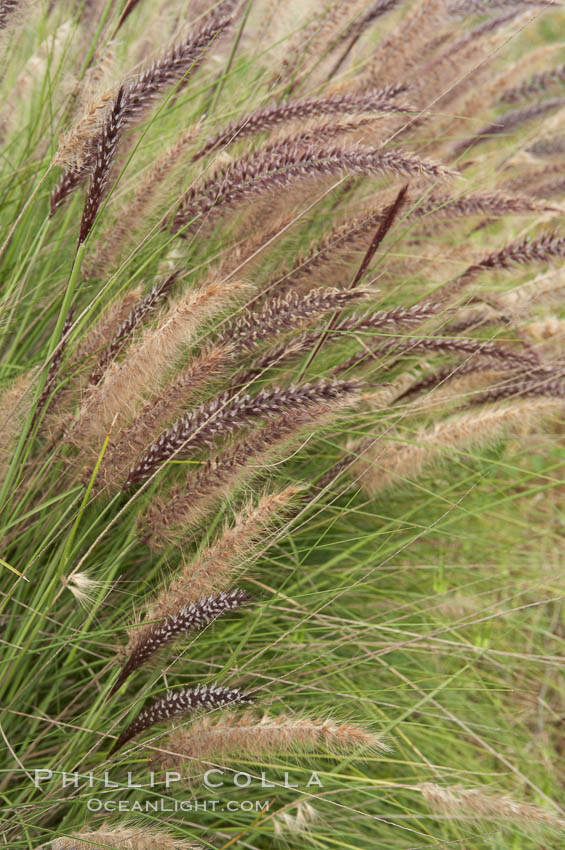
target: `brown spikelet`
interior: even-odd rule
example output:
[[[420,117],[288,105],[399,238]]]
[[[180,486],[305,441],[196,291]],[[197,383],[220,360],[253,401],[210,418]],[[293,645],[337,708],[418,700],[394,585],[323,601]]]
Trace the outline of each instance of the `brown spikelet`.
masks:
[[[544,825],[562,829],[565,825],[565,821],[552,812],[534,804],[516,801],[506,795],[494,794],[490,790],[479,788],[464,788],[460,786],[443,787],[433,783],[424,783],[417,787],[432,809],[450,817],[465,819],[499,819],[523,822],[531,826]]]
[[[449,30],[444,31],[445,48],[436,53],[432,50],[434,39],[428,47],[431,57],[429,62],[422,68],[415,67],[419,74],[411,81],[418,91],[417,103],[425,109],[431,101],[435,108],[447,112],[448,107],[452,108],[469,92],[476,92],[478,87],[488,80],[487,71],[490,67],[493,54],[497,46],[507,38],[508,25],[520,15],[520,8],[510,8],[497,16],[493,16],[453,38],[445,38]],[[472,115],[472,111],[463,109],[463,114]],[[453,133],[448,131],[447,137]]]
[[[314,6],[314,12],[307,25],[302,27],[297,40],[293,41],[283,63],[281,75],[282,79],[290,82],[289,88],[291,92],[299,85],[301,77],[307,76],[314,71],[319,61],[339,43],[340,34],[347,25],[357,5],[356,0],[327,0]]]
[[[557,84],[565,82],[565,65],[562,64],[550,70],[537,73],[521,84],[505,91],[500,98],[500,102],[505,104],[514,103],[534,97],[537,97],[551,86]]]
[[[49,406],[51,402],[50,397],[53,391],[57,378],[62,360],[68,341],[67,336],[72,324],[74,313],[74,309],[71,308],[63,325],[61,332],[61,337],[54,354],[52,355],[46,381],[38,400],[32,422],[32,426],[37,420],[44,408]]]
[[[212,685],[199,685],[194,689],[180,688],[168,691],[166,695],[152,702],[142,710],[132,723],[121,733],[109,752],[110,756],[119,750],[126,743],[142,732],[156,724],[174,717],[191,713],[200,709],[215,710],[231,703],[252,703],[252,697],[237,688],[222,687],[212,683]]]
[[[118,140],[124,126],[124,90],[121,86],[101,130],[97,136],[94,166],[90,183],[87,193],[80,227],[79,244],[84,243],[93,225],[104,196],[110,176],[110,172],[117,150]]]
[[[376,735],[353,723],[340,723],[330,719],[316,719],[298,715],[282,714],[277,716],[261,715],[252,709],[239,713],[225,713],[218,717],[203,717],[187,727],[178,729],[172,732],[163,746],[164,753],[158,757],[163,769],[181,768],[184,775],[190,777],[202,772],[211,763],[224,763],[227,757],[263,758],[278,754],[301,754],[307,752],[316,752],[337,754],[354,751],[375,752],[389,750]]]
[[[476,133],[458,143],[453,149],[454,157],[472,148],[482,142],[493,138],[499,135],[512,132],[533,120],[541,118],[554,110],[561,109],[565,106],[565,98],[554,98],[526,107],[510,111],[496,120],[486,125]]]
[[[61,165],[69,170],[84,174],[91,160],[92,152],[91,144],[93,139],[98,136],[103,127],[108,111],[112,107],[115,97],[115,92],[112,88],[108,88],[95,100],[87,104],[85,112],[75,127],[63,135],[53,161],[54,165]]]
[[[468,267],[460,276],[441,287],[424,303],[430,305],[434,303],[441,304],[459,294],[472,280],[485,271],[505,270],[509,269],[514,265],[525,265],[536,262],[549,262],[552,258],[565,257],[565,238],[552,233],[547,233],[533,239],[526,237],[509,243],[501,249],[489,253],[482,259]]]
[[[46,429],[53,435],[65,432],[72,423],[69,419],[71,407],[77,399],[82,396],[88,383],[88,371],[85,371],[85,365],[90,371],[93,362],[109,344],[123,322],[141,298],[141,288],[134,288],[108,306],[98,319],[86,332],[75,353],[69,359],[70,378],[59,390],[52,410],[47,412],[45,422]]]
[[[0,0],[0,31],[5,29],[11,25],[11,20],[15,15],[20,5],[19,0]]]
[[[94,847],[112,848],[116,850],[204,850],[203,846],[193,842],[184,840],[166,832],[148,829],[146,825],[137,827],[133,826],[121,827],[104,823],[99,830],[92,831],[87,828],[70,837],[57,838],[52,843],[52,850],[90,850]]]
[[[168,88],[181,81],[186,82],[189,76],[198,67],[211,43],[228,28],[233,19],[233,9],[236,4],[231,0],[223,0],[195,33],[190,33],[187,38],[175,44],[144,70],[130,83],[121,86],[114,105],[119,100],[119,116],[114,116],[113,123],[119,123],[119,131],[138,122],[159,96]],[[80,183],[86,174],[92,170],[94,183],[94,173],[102,170],[97,168],[97,164],[101,159],[99,134],[93,138],[84,148],[82,169],[70,169],[64,174],[51,197],[51,216],[64,200]],[[109,115],[105,122],[106,126],[110,120]]]
[[[339,71],[347,59],[353,49],[365,32],[371,25],[376,20],[399,5],[400,0],[374,0],[362,13],[358,15],[338,37],[335,43],[335,48],[339,47],[340,43],[347,42],[346,46],[339,58],[332,68],[328,76],[329,79],[333,78]],[[399,84],[403,91],[405,86]],[[392,86],[393,89],[397,87]]]
[[[251,597],[239,588],[197,600],[184,605],[175,613],[160,622],[147,624],[131,629],[127,651],[127,660],[110,692],[111,696],[131,674],[142,666],[156,653],[188,633],[202,629],[219,617],[248,603]]]
[[[187,231],[196,218],[226,211],[233,205],[263,194],[280,190],[298,182],[319,180],[323,178],[347,173],[371,175],[391,174],[397,176],[419,175],[432,180],[442,180],[453,176],[452,172],[436,163],[394,150],[379,148],[309,147],[282,142],[265,151],[260,149],[254,154],[242,158],[218,172],[198,186],[191,188],[183,197],[171,225],[172,232]]]
[[[186,38],[174,44],[140,73],[128,89],[125,106],[125,119],[130,124],[137,121],[163,91],[182,80],[185,84],[188,76],[192,74],[202,61],[206,51],[210,46],[232,23],[237,0],[222,0],[203,22],[196,32],[190,32]]]
[[[139,225],[147,222],[148,216],[154,207],[156,198],[161,190],[168,186],[168,179],[192,142],[197,132],[197,126],[193,126],[184,132],[179,139],[154,161],[130,200],[120,212],[119,216],[112,225],[110,235],[99,244],[94,255],[89,261],[89,275],[101,276],[107,268],[114,266],[120,256],[125,243],[137,229]]]
[[[506,362],[499,357],[492,358],[483,353],[479,352],[474,355],[467,356],[463,361],[452,363],[445,367],[431,372],[408,386],[403,394],[399,396],[398,400],[444,385],[451,395],[450,385],[452,381],[460,381],[464,376],[477,375],[477,373],[500,373],[506,371],[511,371],[515,369],[514,361]],[[431,400],[437,399],[438,395],[435,391]],[[485,382],[481,380],[481,387]]]
[[[565,397],[565,368],[553,366],[531,370],[523,377],[518,375],[508,378],[503,384],[493,387],[478,395],[473,399],[472,404],[480,404],[488,402],[494,402],[515,397],[530,399],[544,397],[549,401],[553,400],[562,406],[562,401]]]
[[[291,506],[303,488],[293,485],[281,491],[263,496],[255,506],[251,505],[238,512],[233,523],[222,532],[218,539],[191,559],[186,561],[181,571],[168,586],[162,589],[148,608],[148,619],[164,619],[172,615],[184,605],[231,587],[236,577],[244,574],[257,556],[257,543],[263,547],[268,544],[267,531]]]
[[[297,100],[258,109],[238,121],[230,123],[226,128],[209,140],[192,156],[191,161],[195,162],[204,156],[243,138],[293,121],[306,120],[322,116],[345,114],[356,115],[368,112],[385,113],[406,111],[406,107],[396,104],[394,100],[399,91],[392,88],[384,88],[362,95],[336,95],[319,98],[309,98]]]
[[[89,378],[89,384],[94,385],[98,384],[104,372],[110,363],[115,360],[135,329],[142,323],[149,314],[155,310],[168,295],[180,275],[180,271],[176,270],[169,275],[160,283],[153,287],[149,293],[138,302],[120,324],[109,343],[100,354],[95,368]]]
[[[263,377],[268,370],[298,357],[308,351],[320,340],[321,331],[310,331],[298,335],[289,340],[284,340],[280,343],[269,348],[253,360],[252,364],[237,372],[231,381],[229,391],[234,394],[242,390],[246,390],[256,378]]]
[[[145,330],[139,342],[130,347],[127,356],[119,363],[114,362],[106,372],[102,381],[89,389],[79,411],[71,434],[73,441],[88,453],[100,446],[112,423],[116,434],[118,427],[125,425],[133,418],[140,400],[147,394],[151,395],[162,380],[169,368],[193,339],[204,321],[224,307],[244,288],[232,281],[228,287],[211,273],[210,279],[199,288],[182,294],[173,302],[157,325]]]
[[[494,218],[503,217],[507,215],[521,215],[534,212],[551,211],[551,207],[540,204],[529,197],[509,196],[496,192],[494,193],[477,193],[454,198],[447,196],[429,196],[420,201],[411,214],[413,217],[440,218],[451,219],[455,217],[462,217],[482,215]]]
[[[80,169],[69,170],[64,173],[50,195],[50,216],[52,217],[59,208],[64,202],[67,197],[77,188],[88,175],[88,171],[84,166]],[[90,163],[91,159],[90,156],[88,162]]]
[[[328,269],[331,268],[332,282],[337,283],[336,276],[349,274],[348,263],[355,252],[366,248],[368,234],[373,232],[383,217],[383,209],[377,209],[349,219],[344,223],[336,225],[305,252],[299,255],[293,263],[283,275],[278,275],[269,281],[265,287],[266,292],[274,290],[278,292],[281,286],[288,287],[304,279],[310,279],[314,274],[320,278],[329,274]],[[337,271],[338,263],[343,263],[344,269]]]
[[[516,401],[511,404],[458,414],[433,426],[421,428],[408,444],[402,441],[395,443],[380,441],[374,444],[372,450],[353,465],[362,486],[372,497],[392,486],[416,479],[429,465],[453,454],[464,453],[499,441],[509,432],[519,432],[553,414],[559,409],[559,404],[550,399]]]
[[[143,405],[132,421],[113,444],[108,449],[100,468],[96,483],[96,489],[119,486],[124,483],[129,464],[136,453],[143,451],[159,434],[168,423],[178,417],[204,385],[219,376],[232,355],[232,348],[228,345],[212,345],[192,360],[180,372],[175,378],[166,384],[162,390]]]
[[[391,354],[396,357],[408,356],[420,353],[455,354],[484,357],[494,361],[498,361],[507,364],[507,368],[530,368],[538,363],[537,355],[530,353],[519,353],[507,346],[483,340],[469,340],[426,338],[418,338],[414,337],[407,340],[399,340],[381,341],[360,354],[354,356],[338,367],[337,373],[341,373],[368,360],[373,360]]]
[[[236,347],[250,351],[263,341],[271,339],[296,327],[310,322],[327,312],[343,308],[353,302],[365,297],[367,293],[361,291],[351,292],[328,289],[316,288],[304,295],[291,293],[281,298],[271,298],[261,311],[248,311],[227,324],[218,338],[218,342],[229,341]]]
[[[273,463],[291,450],[294,445],[312,432],[313,428],[319,429],[335,421],[341,410],[357,398],[356,394],[315,403],[308,408],[294,412],[292,416],[280,416],[240,440],[217,456],[206,461],[194,474],[189,476],[186,485],[173,488],[166,496],[157,499],[150,505],[142,522],[142,528],[150,545],[159,548],[180,540],[210,509],[213,504],[222,498],[228,498],[245,482],[268,473]]]
[[[520,7],[559,6],[558,0],[548,0],[547,4],[544,0],[451,0],[449,7],[450,14],[454,16],[461,15],[466,15],[474,13],[483,14],[493,9],[517,6]]]
[[[372,240],[366,251],[354,277],[349,286],[350,291],[356,288],[365,275],[371,264],[377,251],[391,229],[406,201],[408,188],[407,184],[401,188],[392,204],[385,208]],[[339,322],[340,311],[335,311],[326,330],[320,337],[308,361],[308,366],[312,363],[324,343],[333,332]]]
[[[161,434],[158,440],[153,443],[137,464],[131,468],[124,490],[145,480],[165,462],[182,451],[183,455],[213,444],[217,439],[226,437],[235,431],[254,424],[257,420],[269,418],[285,412],[291,415],[310,408],[312,404],[325,402],[351,395],[357,388],[357,383],[350,381],[321,381],[286,388],[276,387],[262,390],[253,398],[246,394],[233,397],[229,392],[222,396],[187,413]]]
[[[120,327],[134,309],[136,305],[142,298],[141,289],[137,286],[111,303],[104,311],[99,318],[87,331],[80,344],[74,359],[79,364],[90,362],[95,356],[102,353],[116,335]]]
[[[389,34],[379,45],[367,67],[364,79],[374,84],[378,80],[385,80],[390,83],[405,82],[409,79],[412,68],[423,60],[425,45],[442,34],[447,25],[446,4],[445,0],[422,0],[406,13]]]
[[[546,136],[545,136],[532,144],[528,149],[528,151],[536,156],[543,157],[562,156],[565,152],[565,135],[556,135]]]

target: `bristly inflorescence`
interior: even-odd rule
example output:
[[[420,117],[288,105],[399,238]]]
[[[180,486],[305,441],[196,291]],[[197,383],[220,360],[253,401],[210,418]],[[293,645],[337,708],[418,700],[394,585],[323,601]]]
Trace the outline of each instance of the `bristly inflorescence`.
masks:
[[[249,703],[253,702],[253,697],[237,688],[224,687],[214,684],[210,685],[199,685],[193,689],[183,688],[168,691],[165,696],[152,702],[149,706],[143,709],[133,722],[122,732],[110,750],[109,756],[115,753],[134,737],[159,722],[202,709],[214,710],[233,703]]]
[[[18,8],[19,4],[19,0],[1,0],[0,5],[0,30],[5,29],[10,23],[11,18]]]
[[[357,300],[366,297],[367,293],[360,291],[348,291],[317,288],[304,295],[294,293],[278,298],[271,298],[262,311],[250,311],[230,322],[221,332],[218,342],[230,341],[232,345],[251,351],[260,342],[268,340],[297,326],[332,310],[338,310]]]
[[[72,325],[74,314],[74,310],[72,307],[66,318],[61,331],[61,338],[55,352],[52,357],[48,372],[46,381],[37,403],[32,424],[36,421],[43,410],[48,405],[50,396],[54,389],[68,339],[68,335]]]
[[[96,141],[96,149],[92,176],[86,198],[80,227],[79,244],[85,241],[94,223],[97,214],[104,197],[105,190],[110,177],[110,170],[116,155],[119,137],[125,125],[124,116],[124,89],[122,85],[119,90],[116,98],[110,109],[107,119]]]
[[[278,143],[265,150],[260,149],[254,154],[242,157],[231,165],[219,171],[200,185],[190,189],[184,196],[171,223],[171,232],[185,234],[200,216],[226,211],[235,204],[249,200],[255,196],[284,189],[293,184],[308,181],[318,181],[322,178],[347,174],[370,175],[419,176],[433,180],[444,180],[453,177],[454,173],[445,166],[410,154],[383,148],[333,146],[329,147],[302,145],[292,136],[288,141]]]
[[[146,317],[164,301],[181,274],[178,269],[170,274],[152,288],[149,293],[140,300],[132,309],[128,315],[120,324],[109,343],[100,354],[95,368],[90,375],[89,382],[92,386],[99,383],[107,367],[118,355],[135,329],[144,321]]]
[[[487,474],[504,474],[504,492],[513,492],[511,477],[529,457],[505,464],[480,455],[511,437],[511,449],[538,427],[553,437],[565,397],[563,275],[565,237],[552,229],[565,196],[563,64],[545,65],[560,47],[536,31],[534,48],[515,63],[525,27],[555,3],[542,0],[415,0],[382,28],[375,22],[400,0],[252,0],[190,0],[189,11],[130,0],[103,8],[88,0],[73,12],[73,42],[58,41],[59,9],[51,2],[5,53],[22,61],[22,69],[7,67],[0,131],[5,147],[2,318],[0,465],[4,566],[44,563],[47,618],[25,618],[25,642],[18,639],[19,616],[5,618],[7,654],[38,643],[68,615],[70,629],[79,624],[71,607],[59,609],[59,592],[93,606],[86,627],[112,635],[125,622],[127,635],[110,695],[148,677],[149,662],[169,650],[158,673],[178,684],[194,669],[253,669],[272,682],[269,640],[296,672],[296,695],[311,691],[310,651],[322,657],[336,628],[365,642],[355,616],[373,618],[368,594],[354,595],[360,573],[367,590],[374,566],[344,556],[358,548],[403,551],[430,529],[446,532],[443,512],[448,478],[450,504],[460,505],[455,476],[463,458],[465,510],[450,514],[449,524],[476,517]],[[168,739],[162,764],[192,770],[226,759],[384,750],[377,733],[284,704],[278,714],[239,710],[252,696],[237,688],[202,685],[174,690],[145,706],[114,742],[113,753],[154,724],[187,714],[190,721]],[[36,670],[41,715],[62,717],[77,736],[78,753],[93,752],[86,733],[106,734],[102,690],[96,697],[89,664],[68,662],[68,705]],[[300,639],[296,666],[283,636],[308,624],[326,595],[338,608],[317,618],[316,644]],[[412,482],[442,463],[451,463],[450,475],[395,501],[386,497],[392,487]],[[130,831],[91,824],[75,842],[125,845]],[[248,632],[233,615],[249,602],[246,580],[270,594],[267,614],[257,605],[245,613]],[[23,18],[21,0],[0,0],[0,43],[6,26]],[[130,850],[173,849],[181,844],[149,830]],[[84,183],[83,220],[70,203],[65,217],[52,214]],[[71,715],[82,694],[94,701],[88,724]],[[442,793],[417,777],[407,789],[431,800]],[[37,608],[21,580],[13,583],[23,610]],[[475,797],[462,790],[447,806],[474,809]],[[343,699],[352,689],[328,678],[328,692]],[[102,607],[118,569],[121,589]],[[142,613],[131,613],[124,587],[130,588]],[[356,671],[354,637],[343,658]],[[273,817],[258,822],[266,846]],[[424,760],[404,759],[402,769],[421,770]],[[67,169],[53,189],[53,167]],[[478,458],[477,486],[466,487]],[[41,825],[52,828],[52,811],[46,808]],[[183,638],[191,653],[171,650]],[[426,765],[438,761],[422,748]]]
[[[405,86],[398,85],[383,88],[361,95],[336,95],[317,98],[306,98],[275,105],[268,106],[251,113],[240,120],[232,122],[223,130],[211,139],[190,158],[194,162],[232,142],[273,128],[285,123],[333,115],[359,115],[365,113],[402,113],[410,110],[407,106],[395,103],[396,98],[405,91]]]
[[[461,277],[467,279],[483,271],[499,269],[509,269],[513,264],[522,265],[537,262],[546,262],[552,258],[565,256],[565,237],[552,233],[546,233],[534,238],[527,237],[513,241],[502,248],[492,252],[478,262],[471,265]]]
[[[314,403],[328,401],[351,394],[360,387],[357,381],[323,381],[298,386],[266,388],[253,397],[248,394],[234,397],[229,393],[200,406],[182,417],[162,433],[160,437],[149,449],[138,464],[130,470],[125,489],[148,478],[160,466],[179,451],[192,451],[205,446],[210,446],[215,439],[225,436],[262,418],[272,417],[283,412],[293,413],[309,407]]]
[[[190,602],[182,607],[175,613],[168,616],[161,622],[134,628],[131,639],[129,656],[109,694],[116,692],[126,679],[156,653],[182,636],[190,632],[200,630],[222,615],[235,610],[248,603],[251,598],[244,590],[235,589],[206,597],[194,602]]]
[[[509,111],[498,119],[486,125],[474,134],[458,143],[454,148],[454,154],[457,155],[472,148],[501,134],[511,132],[525,124],[549,113],[565,107],[565,98],[553,98],[532,105]]]
[[[57,838],[51,843],[51,850],[90,850],[94,847],[112,848],[110,850],[204,850],[203,845],[180,838],[166,831],[147,828],[146,824],[138,825],[119,826],[114,824],[103,824],[101,828],[93,831],[88,827],[70,836]],[[129,0],[129,6],[135,0]]]
[[[52,216],[66,198],[92,170],[94,176],[97,170],[103,175],[102,167],[107,156],[104,149],[109,146],[109,141],[105,141],[105,134],[116,132],[116,138],[112,143],[112,159],[115,154],[118,133],[139,120],[165,89],[181,81],[186,82],[190,74],[196,71],[211,43],[232,24],[234,8],[238,4],[232,0],[223,0],[198,31],[189,33],[188,38],[174,44],[131,82],[122,85],[111,109],[116,114],[108,118],[99,138],[92,139],[88,142],[80,168],[72,168],[65,172],[51,196],[50,207]],[[119,110],[115,109],[119,99]]]

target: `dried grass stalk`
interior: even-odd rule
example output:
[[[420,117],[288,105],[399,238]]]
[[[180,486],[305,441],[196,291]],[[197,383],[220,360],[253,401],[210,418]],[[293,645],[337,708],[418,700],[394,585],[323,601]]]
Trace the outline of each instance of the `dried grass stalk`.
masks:
[[[191,777],[205,770],[209,764],[224,763],[227,757],[240,757],[265,759],[277,754],[290,755],[314,752],[337,754],[359,751],[370,752],[385,752],[389,749],[376,735],[353,723],[340,723],[330,719],[315,719],[298,715],[282,714],[277,717],[248,710],[242,713],[225,713],[216,718],[204,717],[196,721],[191,726],[174,730],[165,743],[159,761],[163,769],[181,768],[185,776]]]

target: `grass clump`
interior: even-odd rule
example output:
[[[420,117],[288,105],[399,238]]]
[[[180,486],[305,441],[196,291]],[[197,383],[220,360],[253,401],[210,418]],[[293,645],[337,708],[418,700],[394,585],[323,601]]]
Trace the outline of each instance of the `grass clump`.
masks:
[[[268,848],[281,839],[291,846],[376,848],[559,846],[563,823],[562,543],[564,359],[562,196],[565,170],[562,13],[556,4],[430,0],[395,2],[231,0],[156,3],[0,5],[3,56],[0,183],[0,540],[2,642],[3,840],[11,848]]]

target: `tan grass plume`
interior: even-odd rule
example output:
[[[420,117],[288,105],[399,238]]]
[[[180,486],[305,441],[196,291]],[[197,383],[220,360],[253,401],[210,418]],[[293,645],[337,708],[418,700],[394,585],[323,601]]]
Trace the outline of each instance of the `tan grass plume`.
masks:
[[[335,754],[358,751],[371,752],[386,752],[390,749],[372,732],[352,723],[283,713],[277,716],[263,715],[252,709],[239,713],[224,713],[217,717],[202,717],[190,726],[174,730],[163,746],[164,753],[159,757],[161,765],[164,769],[180,768],[187,777],[200,773],[210,764],[224,763],[225,759],[231,757],[248,759],[269,757],[273,755],[288,755],[309,753]]]
[[[399,434],[399,443],[378,441],[372,450],[361,458],[352,468],[360,477],[360,485],[373,497],[392,486],[415,480],[427,467],[454,454],[467,452],[497,442],[510,432],[518,433],[556,413],[562,404],[559,400],[551,399],[513,401],[509,404],[460,413],[429,427],[422,427],[409,442],[404,442]]]

